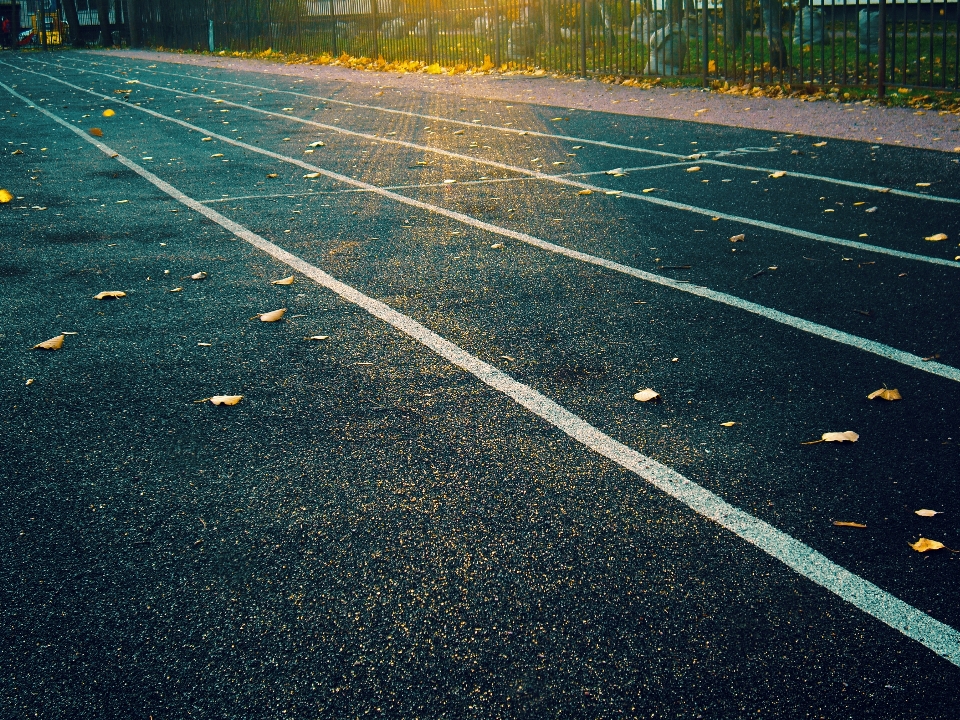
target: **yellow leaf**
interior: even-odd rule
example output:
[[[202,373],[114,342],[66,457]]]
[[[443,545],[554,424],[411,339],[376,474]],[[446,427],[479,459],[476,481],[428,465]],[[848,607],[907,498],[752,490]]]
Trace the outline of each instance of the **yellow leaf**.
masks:
[[[190,276],[191,279],[197,281],[206,279],[208,276],[207,272],[201,271]]]
[[[94,296],[94,299],[100,300],[107,299],[112,299],[125,297],[126,293],[122,291],[103,291]]]
[[[443,69],[438,63],[434,63],[425,68],[424,72],[428,74],[443,74]]]
[[[309,148],[324,147],[325,145],[326,144],[322,141],[316,141],[314,142],[309,144]]]
[[[491,70],[495,67],[491,60],[490,55],[485,55],[483,64],[477,70],[484,72]]]
[[[723,427],[732,427],[736,425],[737,423],[733,421],[728,421],[730,422],[724,422],[720,424]]]
[[[917,187],[930,187],[932,183],[926,182],[915,183]]]
[[[321,173],[317,172],[313,172],[311,173],[305,174],[303,177],[306,179],[312,179],[319,178],[321,174]]]
[[[7,203],[14,199],[14,195],[7,190],[0,188],[0,203]]]
[[[276,285],[292,285],[295,280],[295,276],[291,275],[291,276],[281,279],[273,281],[271,284]]]
[[[210,137],[203,137],[205,138],[201,138],[201,142],[208,142],[212,141],[212,138]]]
[[[62,334],[34,346],[32,349],[57,350],[61,349],[66,335]]]
[[[826,442],[855,442],[859,439],[859,435],[855,432],[851,431],[846,431],[842,432],[830,432],[822,434],[822,440]]]
[[[96,137],[102,137],[103,135],[103,131],[99,128],[94,127],[89,130],[90,134]]]
[[[111,117],[115,115],[115,111],[109,108],[105,110],[102,113],[104,117]]]
[[[561,121],[564,119],[561,117],[555,117],[550,119],[551,122],[556,122]]]
[[[897,389],[891,389],[883,388],[869,394],[866,398],[872,400],[878,398],[890,401],[901,400],[902,396]]]
[[[634,399],[641,402],[647,402],[652,400],[656,400],[661,398],[659,393],[649,388],[640,391],[633,396]]]
[[[11,155],[22,155],[23,153],[23,151],[19,149],[12,151]]]
[[[868,527],[864,524],[855,522],[845,521],[833,521],[834,526],[862,528]]]
[[[316,336],[312,336],[306,339],[313,341],[320,341],[329,339],[329,335],[318,335]]]
[[[786,171],[775,171],[774,173],[770,174],[770,176],[768,177],[775,178],[779,178],[783,177],[787,174]]]
[[[262,322],[274,322],[278,321],[282,319],[287,310],[286,307],[278,310],[273,311],[259,315],[259,320]]]
[[[729,240],[734,243],[741,242],[745,241],[745,234],[737,234],[739,235],[732,236]]]
[[[588,195],[593,194],[593,191],[589,189],[585,189],[580,191],[576,194],[581,195]]]
[[[822,147],[827,145],[827,142],[825,141],[821,141],[823,142],[814,143],[813,146],[816,147]]]
[[[922,509],[915,511],[916,515],[924,517],[933,517],[938,514],[942,514],[942,511],[937,511],[926,509]]]
[[[653,192],[657,189],[655,188],[647,188],[642,190],[643,193],[648,193]]]
[[[217,395],[219,396],[214,396],[209,399],[210,402],[215,405],[225,405],[232,406],[237,404],[242,400],[243,396],[241,395],[235,395],[231,396],[227,395]]]
[[[33,378],[30,378],[26,380],[26,386],[28,386],[32,385],[35,381]]]
[[[699,171],[702,169],[698,166],[692,166],[694,167],[687,168],[686,172],[690,173]]]
[[[491,249],[503,249],[504,247],[504,243],[500,242],[502,243],[496,243],[491,245]]]
[[[179,287],[172,289],[168,292],[173,293],[177,293],[182,292],[183,288],[182,287]]]
[[[217,158],[225,156],[221,153],[211,154],[211,158]]]
[[[275,173],[271,173],[266,175],[267,178],[277,178],[279,174]]]
[[[916,543],[909,544],[910,547],[916,551],[921,553],[933,550],[949,549],[941,542],[921,537]]]
[[[923,238],[927,241],[935,242],[944,241],[948,239],[947,235],[943,233],[937,233],[937,234]]]

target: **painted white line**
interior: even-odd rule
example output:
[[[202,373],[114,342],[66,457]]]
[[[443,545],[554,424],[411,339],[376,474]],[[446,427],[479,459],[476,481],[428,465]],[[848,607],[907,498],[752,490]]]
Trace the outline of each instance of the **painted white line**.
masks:
[[[197,81],[215,83],[290,95],[318,101],[384,113],[402,115],[427,120],[516,134],[523,132],[527,135],[593,145],[612,149],[677,158],[688,157],[679,154],[573,136],[471,122],[360,103],[352,102],[294,91],[210,78],[153,70],[153,73]],[[884,192],[911,198],[956,204],[960,204],[960,199],[921,193],[826,176],[790,171],[786,171],[790,176],[877,192]],[[703,158],[699,162],[755,172],[772,173],[783,169],[758,167]],[[102,63],[91,62],[92,65],[105,65],[126,70],[124,66],[106,62]],[[150,72],[150,70],[140,67],[137,71]]]
[[[287,114],[274,112],[197,92],[190,96],[292,122],[311,126],[385,144],[390,144],[492,167],[509,172],[525,175],[571,187],[599,192],[615,191],[617,196],[708,217],[715,217],[801,238],[904,259],[960,269],[960,262],[947,259],[917,254],[821,234],[724,212],[673,201],[651,195],[639,194],[577,181],[566,175],[551,174],[406,141],[352,130],[339,126],[322,123]],[[25,68],[18,68],[76,89],[101,95],[58,78]],[[171,93],[181,93],[185,91],[136,80],[139,85]],[[118,80],[124,78],[97,71],[86,71]],[[110,100],[116,99],[103,96]]]
[[[763,521],[731,505],[720,497],[660,463],[617,441],[539,392],[465,351],[404,314],[344,283],[183,193],[147,170],[53,113],[35,104],[0,81],[0,87],[49,118],[84,139],[176,200],[271,256],[422,344],[452,364],[464,370],[596,453],[610,460],[780,561],[788,567],[892,628],[917,641],[960,668],[960,632],[926,614],[830,560],[810,547]]]
[[[410,198],[374,185],[342,175],[315,165],[249,144],[179,119],[161,114],[151,109],[134,105],[125,105],[125,107],[180,126],[246,150],[289,163],[358,188],[362,188],[383,197],[461,222],[470,226],[513,239],[544,250],[727,305],[802,331],[882,357],[891,361],[951,380],[960,382],[960,369],[934,361],[926,361],[921,357],[892,347],[819,324],[718,291],[647,272],[639,269],[552,243],[534,236],[488,223],[468,215]],[[49,79],[106,100],[113,100],[109,96],[54,78]]]

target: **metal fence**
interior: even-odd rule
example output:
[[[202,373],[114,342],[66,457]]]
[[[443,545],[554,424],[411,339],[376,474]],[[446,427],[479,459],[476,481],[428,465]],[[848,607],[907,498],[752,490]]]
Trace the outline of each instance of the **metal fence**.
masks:
[[[126,0],[125,17],[140,30],[144,42],[170,48],[261,52],[270,49],[286,53],[362,57],[392,61],[413,61],[463,69],[479,66],[541,68],[546,71],[585,75],[689,77],[708,82],[870,87],[899,86],[960,90],[960,17],[957,0],[649,0]],[[78,5],[96,7],[95,0],[75,0]]]

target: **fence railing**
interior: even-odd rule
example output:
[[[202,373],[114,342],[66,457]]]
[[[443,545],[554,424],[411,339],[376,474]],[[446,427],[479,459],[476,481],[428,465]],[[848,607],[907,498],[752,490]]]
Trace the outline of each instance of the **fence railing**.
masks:
[[[171,48],[258,51],[379,58],[465,68],[483,65],[534,68],[580,75],[682,77],[734,83],[880,87],[890,85],[960,90],[960,0],[137,0],[130,22],[138,23],[144,42]]]

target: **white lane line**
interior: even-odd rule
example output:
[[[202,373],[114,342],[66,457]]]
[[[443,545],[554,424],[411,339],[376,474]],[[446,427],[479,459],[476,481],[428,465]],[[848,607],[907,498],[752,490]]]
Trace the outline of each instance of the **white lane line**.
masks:
[[[867,352],[918,370],[960,382],[960,369],[934,361],[926,361],[919,356],[867,339],[800,318],[729,294],[662,276],[546,241],[531,235],[494,225],[462,213],[413,199],[368,183],[345,176],[312,164],[252,145],[173,117],[167,116],[145,107],[125,104],[125,107],[145,113],[160,120],[174,123],[191,130],[246,150],[292,164],[403,204],[408,205],[557,254],[707,299],[749,312],[789,327]],[[110,96],[76,86],[55,78],[49,79],[106,100],[113,100]]]
[[[930,616],[839,565],[800,541],[728,503],[720,497],[660,463],[617,441],[539,392],[465,351],[409,317],[364,294],[190,197],[136,163],[0,82],[0,86],[12,95],[95,146],[173,198],[242,239],[400,331],[541,418],[573,439],[639,477],[778,560],[796,572],[960,667],[960,632]]]
[[[909,260],[956,268],[960,268],[960,262],[942,258],[932,257],[820,234],[791,227],[673,201],[651,195],[639,194],[577,181],[565,175],[551,174],[410,142],[351,130],[343,127],[316,122],[295,116],[271,111],[199,93],[191,93],[191,97],[200,98],[276,118],[320,128],[359,138],[440,155],[471,163],[479,164],[580,189],[588,189],[595,192],[615,192],[619,196],[685,212],[690,212],[708,217],[715,217],[806,239]],[[93,92],[52,76],[24,68],[17,68],[86,92]],[[136,80],[139,85],[172,93],[181,93],[185,91]],[[97,71],[86,71],[91,73],[118,80],[124,78]],[[104,97],[115,102],[115,98]]]
[[[585,138],[471,122],[360,103],[351,102],[293,91],[211,78],[198,77],[185,74],[153,70],[154,73],[185,79],[222,84],[291,95],[324,102],[423,119],[516,134],[523,133],[534,136],[594,145],[612,149],[677,158],[689,157],[684,155]],[[931,195],[877,185],[806,173],[787,171],[787,175],[817,181],[918,199],[949,203],[960,204],[959,198]],[[703,158],[698,162],[749,171],[767,173],[777,172],[783,168],[764,168]],[[128,70],[125,66],[104,62],[102,65]],[[135,68],[139,71],[150,72],[144,68]],[[101,62],[89,64],[100,66]]]
[[[338,190],[292,193],[284,193],[217,198],[198,201],[208,204],[237,201],[241,200],[287,198],[315,196],[328,196],[373,192],[365,188],[354,188],[347,190]],[[489,185],[536,180],[538,178],[524,177],[502,178],[470,181],[458,180],[456,185]],[[436,183],[385,186],[375,186],[379,189],[388,190],[421,189],[444,187],[449,187],[448,183],[438,182]]]

